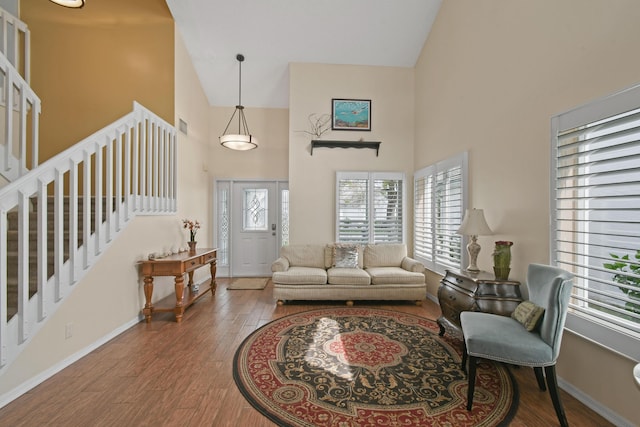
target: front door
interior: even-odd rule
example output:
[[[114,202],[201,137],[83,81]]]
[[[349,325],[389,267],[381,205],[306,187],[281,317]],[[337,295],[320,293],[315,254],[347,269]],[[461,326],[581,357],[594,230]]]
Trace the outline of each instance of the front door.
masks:
[[[233,182],[232,201],[232,225],[231,266],[232,276],[239,277],[261,276],[266,277],[271,275],[271,264],[277,257],[278,249],[277,210],[277,203],[276,182]]]

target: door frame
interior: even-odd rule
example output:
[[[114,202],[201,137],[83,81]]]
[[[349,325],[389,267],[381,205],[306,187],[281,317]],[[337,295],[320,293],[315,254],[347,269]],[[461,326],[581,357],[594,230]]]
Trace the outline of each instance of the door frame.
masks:
[[[233,211],[233,189],[235,183],[245,183],[249,182],[262,183],[271,183],[275,184],[276,192],[276,219],[278,230],[275,241],[275,252],[277,256],[282,245],[282,231],[283,227],[282,220],[282,191],[288,188],[288,180],[278,179],[215,179],[214,183],[213,194],[212,225],[214,223],[212,240],[215,247],[219,249],[218,253],[217,272],[217,277],[232,277],[233,265],[233,247],[234,217],[237,213]],[[228,231],[226,235],[221,228],[222,224],[226,225]]]

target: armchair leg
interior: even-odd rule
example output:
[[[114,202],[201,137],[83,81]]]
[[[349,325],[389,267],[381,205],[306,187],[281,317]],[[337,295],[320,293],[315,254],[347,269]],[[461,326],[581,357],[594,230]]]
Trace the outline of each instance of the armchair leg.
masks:
[[[468,355],[467,353],[466,344],[464,340],[463,340],[462,359],[461,364],[461,368],[464,373],[466,373],[466,363]]]
[[[542,367],[534,367],[534,370],[538,384],[540,390],[542,391],[546,391],[545,381]]]
[[[568,427],[568,422],[560,399],[555,368],[555,365],[545,367],[545,373],[550,395],[552,400],[555,411],[561,426],[564,427]]]
[[[469,356],[469,365],[468,384],[467,407],[467,411],[471,411],[473,400],[475,386],[476,374],[476,368],[477,358],[474,356]],[[466,350],[465,353],[466,355]]]

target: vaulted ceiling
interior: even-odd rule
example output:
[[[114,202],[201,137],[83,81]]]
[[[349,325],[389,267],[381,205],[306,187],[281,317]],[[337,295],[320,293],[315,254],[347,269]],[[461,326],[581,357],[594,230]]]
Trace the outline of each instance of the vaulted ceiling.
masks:
[[[211,106],[229,106],[238,104],[239,92],[238,84],[239,70],[236,56],[239,52],[246,57],[242,65],[242,102],[245,106],[269,108],[287,108],[289,98],[289,83],[288,64],[294,62],[383,66],[413,67],[419,56],[441,4],[441,0],[222,0],[165,0],[181,34],[207,97]]]

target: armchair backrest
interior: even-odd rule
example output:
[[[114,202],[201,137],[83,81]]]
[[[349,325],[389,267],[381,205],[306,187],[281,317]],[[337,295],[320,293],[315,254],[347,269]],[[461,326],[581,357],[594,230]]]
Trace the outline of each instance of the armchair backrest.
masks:
[[[543,307],[545,310],[540,328],[540,336],[553,350],[553,360],[555,361],[558,357],[566,318],[569,300],[573,284],[572,280],[573,276],[568,272],[562,269],[551,266],[539,264],[530,264],[528,268],[527,281],[529,293],[529,299],[537,305]]]

